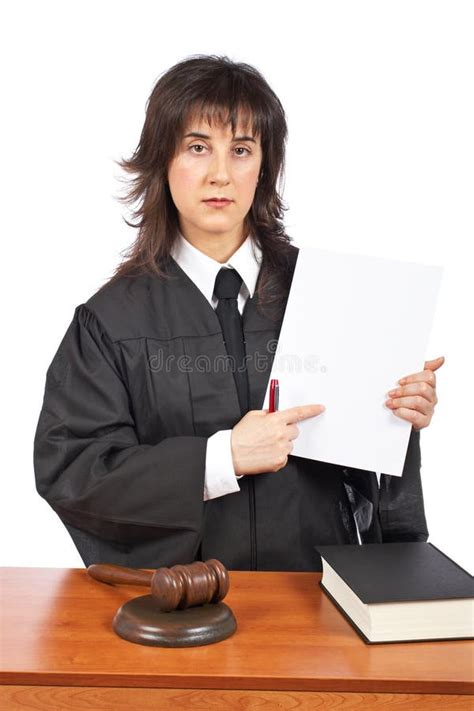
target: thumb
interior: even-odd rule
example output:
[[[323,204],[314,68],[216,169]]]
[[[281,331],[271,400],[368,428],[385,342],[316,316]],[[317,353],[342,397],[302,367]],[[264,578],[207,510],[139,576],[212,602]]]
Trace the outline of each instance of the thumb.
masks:
[[[433,360],[427,361],[425,362],[424,369],[427,369],[433,371],[437,370],[440,367],[444,364],[445,360],[446,359],[442,356]]]

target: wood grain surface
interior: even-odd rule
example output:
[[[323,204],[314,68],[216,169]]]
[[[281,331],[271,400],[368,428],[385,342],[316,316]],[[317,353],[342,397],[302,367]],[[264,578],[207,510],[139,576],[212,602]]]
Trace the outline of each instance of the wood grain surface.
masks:
[[[11,686],[0,686],[0,708],[4,711],[22,711],[26,709],[38,711],[239,711],[337,711],[441,711],[473,711],[473,698],[466,695],[396,694],[365,694],[361,693],[246,691],[162,689],[40,686],[33,687]]]
[[[366,645],[318,586],[320,573],[242,572],[230,570],[230,590],[225,600],[237,618],[237,633],[217,644],[191,648],[155,648],[130,643],[116,636],[112,629],[113,614],[126,601],[144,592],[139,586],[110,586],[91,579],[83,569],[3,568],[0,573],[2,599],[0,680],[9,699],[32,696],[46,699],[71,693],[74,699],[66,708],[93,708],[80,703],[90,694],[98,694],[105,704],[96,707],[120,709],[120,699],[135,690],[144,696],[137,708],[153,708],[153,690],[160,690],[160,708],[205,708],[203,699],[214,690],[225,702],[225,708],[256,708],[274,692],[286,692],[272,708],[305,708],[309,698],[303,692],[320,692],[311,696],[312,709],[324,700],[325,708],[350,709],[363,708],[364,695],[368,695],[376,708],[384,709],[393,694],[392,709],[414,708],[407,694],[423,694],[415,708],[463,709],[473,691],[473,642],[464,640]],[[429,706],[428,695],[451,694],[440,706]]]

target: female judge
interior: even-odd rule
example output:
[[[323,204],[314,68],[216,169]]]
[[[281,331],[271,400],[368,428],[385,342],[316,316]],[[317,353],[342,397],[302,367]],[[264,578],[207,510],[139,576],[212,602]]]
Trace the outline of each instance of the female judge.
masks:
[[[281,102],[254,67],[224,57],[197,55],[176,64],[159,78],[148,100],[144,126],[134,155],[119,164],[134,177],[126,200],[139,202],[136,240],[110,280],[77,308],[47,372],[44,397],[34,442],[34,463],[37,489],[65,524],[86,566],[98,562],[153,568],[217,557],[231,570],[322,570],[315,545],[326,544],[428,539],[421,482],[419,431],[430,423],[436,401],[434,372],[445,359],[427,362],[424,371],[410,375],[398,388],[391,406],[395,415],[413,423],[402,478],[292,456],[293,441],[298,435],[298,421],[321,414],[322,402],[271,413],[261,410],[298,251],[285,232],[282,220],[283,205],[276,184],[283,174],[287,127]]]

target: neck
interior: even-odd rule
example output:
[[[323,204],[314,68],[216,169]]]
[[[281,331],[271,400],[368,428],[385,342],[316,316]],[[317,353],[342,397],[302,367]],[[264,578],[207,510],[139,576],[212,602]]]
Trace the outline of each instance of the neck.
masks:
[[[247,235],[240,225],[234,232],[223,234],[217,233],[213,235],[208,233],[204,234],[196,230],[180,227],[181,232],[185,239],[193,245],[197,249],[218,262],[222,264],[226,263],[245,241]]]

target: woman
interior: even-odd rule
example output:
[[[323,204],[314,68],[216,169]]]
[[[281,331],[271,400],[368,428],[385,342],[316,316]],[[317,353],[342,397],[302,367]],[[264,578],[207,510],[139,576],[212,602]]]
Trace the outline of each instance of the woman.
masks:
[[[261,409],[298,251],[286,234],[281,220],[283,208],[276,186],[283,169],[287,128],[282,104],[255,68],[221,57],[197,55],[175,65],[160,78],[150,96],[140,142],[132,158],[120,164],[135,177],[126,200],[140,202],[137,240],[112,278],[84,304],[79,305],[47,373],[44,401],[35,438],[34,460],[37,489],[64,522],[87,566],[94,561],[153,568],[217,557],[230,569],[321,570],[321,560],[313,548],[319,544],[356,543],[359,535],[362,541],[427,540],[420,474],[419,429],[429,423],[436,399],[434,375],[439,359],[400,390],[396,414],[407,419],[415,417],[402,478],[380,475],[380,490],[376,474],[291,456],[292,442],[298,435],[297,422],[322,412],[320,403],[273,413]],[[210,198],[227,198],[227,204],[209,202]]]

